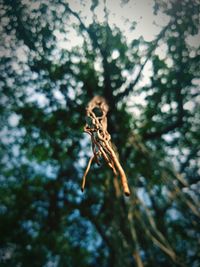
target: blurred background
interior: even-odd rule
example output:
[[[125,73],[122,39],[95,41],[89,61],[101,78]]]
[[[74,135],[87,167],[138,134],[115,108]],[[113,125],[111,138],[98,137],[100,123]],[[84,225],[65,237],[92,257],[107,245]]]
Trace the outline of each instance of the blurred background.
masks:
[[[52,0],[0,0],[0,57],[0,88],[1,92],[0,107],[1,116],[0,125],[1,146],[0,153],[0,267],[7,267],[58,267],[98,267],[120,267],[124,266],[150,267],[159,266],[166,267],[185,266],[196,267],[200,266],[199,198],[200,180],[199,148],[200,140],[200,98],[199,93],[200,71],[200,4],[198,0],[167,1],[161,0],[122,0],[110,1],[86,0],[82,1]],[[127,176],[131,191],[131,197],[124,197],[120,180],[115,184],[112,172],[103,161],[100,167],[93,163],[89,172],[84,193],[80,191],[82,177],[89,158],[92,154],[90,137],[83,132],[86,104],[96,95],[104,96],[109,104],[108,128]]]

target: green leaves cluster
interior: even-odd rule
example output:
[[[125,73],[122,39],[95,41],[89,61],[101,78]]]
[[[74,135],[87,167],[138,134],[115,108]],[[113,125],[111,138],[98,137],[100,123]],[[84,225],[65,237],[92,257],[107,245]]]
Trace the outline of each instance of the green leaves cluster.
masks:
[[[72,9],[70,3],[61,0],[53,1],[6,1],[0,2],[1,18],[1,30],[0,88],[2,97],[0,105],[1,117],[1,136],[0,155],[1,159],[0,208],[0,266],[116,266],[199,266],[198,242],[197,237],[199,229],[198,191],[199,175],[199,126],[200,118],[198,97],[200,72],[199,66],[200,44],[188,41],[198,33],[199,25],[199,1],[155,1],[154,9],[156,14],[163,13],[169,17],[169,22],[150,43],[141,38],[129,41],[120,28],[109,23],[109,11],[104,6],[105,18],[103,24],[98,21],[97,10],[101,1],[91,1],[90,9],[92,21],[88,23],[83,13]],[[94,164],[90,170],[84,196],[80,191],[80,184],[86,163],[91,153],[90,140],[82,133],[85,122],[85,108],[88,102],[95,95],[101,95],[107,99],[110,109],[108,116],[108,130],[117,148],[121,163],[127,175],[132,193],[129,200],[116,190],[121,187],[120,181],[115,181],[112,173],[103,162],[100,167]],[[149,81],[144,83],[143,78],[148,62],[152,66]],[[157,50],[164,43],[166,54],[162,57]],[[126,5],[128,1],[122,1],[121,5]]]

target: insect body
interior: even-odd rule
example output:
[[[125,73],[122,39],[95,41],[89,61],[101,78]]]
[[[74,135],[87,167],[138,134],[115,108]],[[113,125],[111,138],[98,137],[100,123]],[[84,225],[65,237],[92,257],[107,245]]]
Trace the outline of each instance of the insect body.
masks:
[[[86,109],[86,124],[83,130],[91,136],[93,154],[88,163],[87,167],[83,176],[82,186],[81,188],[83,192],[84,190],[86,179],[87,174],[90,168],[91,164],[93,160],[100,166],[100,159],[103,158],[112,170],[116,178],[119,172],[121,179],[123,188],[125,195],[130,196],[130,191],[128,185],[127,179],[124,171],[113,148],[111,141],[111,137],[107,130],[107,118],[106,116],[109,109],[105,99],[99,96],[95,96],[89,103]]]

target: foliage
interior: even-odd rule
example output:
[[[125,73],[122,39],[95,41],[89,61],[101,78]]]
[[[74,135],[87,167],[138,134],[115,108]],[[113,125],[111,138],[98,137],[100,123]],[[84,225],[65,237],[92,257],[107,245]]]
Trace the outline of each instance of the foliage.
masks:
[[[193,47],[187,40],[198,33],[199,25],[199,10],[200,6],[198,1],[155,1],[154,10],[156,14],[160,12],[168,16],[169,22],[150,43],[141,38],[128,41],[119,27],[108,24],[109,12],[104,7],[105,19],[101,24],[95,12],[101,1],[91,1],[92,22],[86,23],[82,14],[71,9],[69,4],[62,0],[52,1],[13,1],[7,0],[1,2],[1,58],[0,62],[1,88],[1,140],[0,231],[0,266],[7,266],[139,266],[199,266],[198,238],[199,216],[198,191],[200,174],[198,148],[200,137],[199,124],[200,118],[198,98],[200,71],[200,46]],[[86,190],[83,195],[80,191],[81,180],[90,152],[90,141],[83,133],[85,107],[94,95],[104,96],[109,104],[108,129],[114,143],[117,147],[121,163],[126,172],[131,190],[131,196],[127,199],[122,192],[118,196],[117,188],[122,186],[113,182],[113,175],[104,162],[100,167],[93,165],[88,175]],[[143,71],[149,61],[153,67],[149,82],[142,86]],[[164,43],[166,47],[166,57],[161,58],[155,49]],[[71,36],[77,37],[76,45],[70,45]],[[143,105],[134,100],[144,97]],[[62,41],[67,47],[59,46]],[[128,1],[122,1],[125,6]]]

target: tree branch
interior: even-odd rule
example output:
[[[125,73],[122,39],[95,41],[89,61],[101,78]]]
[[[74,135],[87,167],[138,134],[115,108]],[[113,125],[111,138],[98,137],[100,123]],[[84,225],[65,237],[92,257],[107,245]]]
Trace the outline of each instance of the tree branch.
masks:
[[[167,133],[176,129],[177,128],[181,127],[183,123],[183,122],[181,118],[178,118],[177,121],[167,126],[159,131],[153,132],[148,132],[144,134],[143,135],[143,139],[147,140],[152,139],[160,138],[163,134],[167,134]]]
[[[169,132],[178,128],[182,127],[183,123],[184,123],[183,119],[184,115],[183,100],[182,90],[181,85],[181,74],[179,71],[177,74],[177,77],[180,77],[180,81],[179,83],[180,87],[176,89],[176,100],[178,104],[177,116],[177,120],[174,122],[173,122],[160,130],[159,130],[155,132],[148,132],[143,134],[143,138],[146,140],[160,138],[163,134],[167,134]]]
[[[138,82],[141,76],[143,70],[146,64],[149,60],[151,57],[153,52],[156,48],[159,41],[165,34],[167,30],[171,24],[173,22],[169,22],[162,31],[158,34],[157,38],[153,41],[152,45],[148,52],[146,56],[146,60],[144,62],[141,66],[137,76],[134,81],[132,81],[124,91],[119,93],[116,97],[117,101],[119,101],[126,96],[127,97],[131,92],[135,86]]]
[[[87,32],[88,36],[90,37],[91,41],[93,44],[94,48],[98,48],[102,54],[102,48],[100,46],[97,41],[96,35],[88,28],[87,28],[78,14],[70,8],[68,4],[66,6],[67,12],[68,10],[70,14],[71,13],[79,22],[82,29],[83,30],[86,32]]]
[[[92,43],[94,49],[98,48],[102,57],[103,65],[104,86],[104,90],[103,92],[109,104],[111,110],[114,108],[115,104],[113,100],[113,95],[111,86],[111,82],[109,73],[108,60],[107,62],[108,52],[108,43],[106,39],[106,42],[105,47],[99,45],[98,40],[98,36],[97,36],[95,31],[93,31],[91,27],[87,28],[78,14],[75,12],[67,5],[67,9],[73,16],[77,18],[79,22],[81,27],[88,35]],[[108,38],[108,33],[106,35]]]

